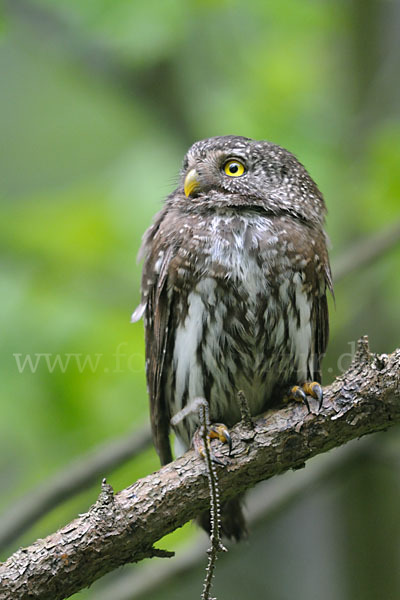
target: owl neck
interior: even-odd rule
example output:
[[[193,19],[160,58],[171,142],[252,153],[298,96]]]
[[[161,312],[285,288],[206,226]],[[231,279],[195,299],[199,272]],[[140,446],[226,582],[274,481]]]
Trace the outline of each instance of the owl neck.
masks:
[[[315,210],[311,210],[309,206],[305,206],[300,203],[296,204],[287,202],[282,198],[271,196],[267,198],[245,197],[238,195],[212,193],[214,194],[203,195],[193,198],[189,201],[185,196],[180,197],[178,202],[176,195],[173,202],[168,203],[171,208],[177,209],[181,213],[202,215],[206,217],[211,214],[227,215],[240,214],[244,216],[246,214],[252,215],[256,214],[267,217],[276,217],[285,216],[300,221],[313,228],[322,229],[324,224],[326,210],[322,198],[315,198],[314,206]]]

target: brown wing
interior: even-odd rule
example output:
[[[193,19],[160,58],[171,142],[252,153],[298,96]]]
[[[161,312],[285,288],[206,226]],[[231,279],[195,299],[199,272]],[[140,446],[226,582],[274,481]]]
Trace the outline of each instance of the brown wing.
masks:
[[[142,301],[132,316],[132,321],[137,321],[144,315],[146,351],[146,370],[148,391],[150,403],[150,412],[153,440],[162,465],[172,461],[172,454],[169,440],[170,420],[170,413],[165,396],[163,382],[163,371],[169,332],[170,310],[172,300],[173,290],[168,285],[168,268],[174,253],[172,246],[161,248],[161,237],[157,234],[165,211],[161,211],[157,216],[155,222],[146,232],[138,258],[145,256],[142,279]]]
[[[313,357],[308,376],[315,381],[321,382],[321,363],[327,347],[329,332],[329,323],[327,297],[328,289],[333,295],[333,289],[325,234],[320,230],[284,217],[279,220],[279,228],[281,239],[288,242],[290,246],[286,251],[295,272],[302,271],[304,275],[304,281],[312,303],[311,319],[313,329],[312,334],[314,342],[311,350]],[[284,229],[285,233],[281,234]]]
[[[313,308],[314,336],[314,368],[313,379],[321,383],[322,376],[321,373],[321,363],[327,347],[329,335],[329,320],[327,296],[327,290],[333,295],[333,286],[327,250],[325,244],[320,249],[321,257],[322,277],[320,283],[320,293],[315,296]]]

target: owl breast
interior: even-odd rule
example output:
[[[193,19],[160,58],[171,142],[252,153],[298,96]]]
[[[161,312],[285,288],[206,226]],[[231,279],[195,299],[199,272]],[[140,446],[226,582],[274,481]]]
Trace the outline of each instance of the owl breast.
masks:
[[[291,384],[309,380],[313,371],[312,322],[312,300],[304,269],[310,260],[296,252],[290,220],[244,213],[240,215],[215,215],[193,227],[186,243],[182,243],[179,254],[181,260],[180,267],[175,264],[173,326],[175,333],[167,366],[167,396],[172,416],[197,396],[202,396],[209,400],[211,421],[222,421],[229,427],[241,419],[236,393],[241,389],[245,392],[252,414],[257,415],[282,398],[283,391]],[[178,427],[177,434],[186,450],[198,423],[198,417],[194,415],[183,425]],[[292,226],[301,232],[301,225],[296,223]]]

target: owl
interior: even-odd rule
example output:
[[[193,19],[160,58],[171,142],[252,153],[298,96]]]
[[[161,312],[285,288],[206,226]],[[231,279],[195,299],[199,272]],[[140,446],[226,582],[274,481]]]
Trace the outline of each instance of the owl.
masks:
[[[210,138],[194,143],[185,156],[178,186],[166,199],[162,209],[144,235],[139,257],[144,259],[141,302],[131,317],[133,322],[145,318],[146,366],[153,439],[162,464],[172,461],[169,435],[171,418],[196,397],[203,397],[208,401],[211,422],[222,424],[214,429],[222,441],[229,439],[229,428],[241,419],[237,393],[243,390],[252,414],[257,415],[288,397],[308,403],[307,394],[322,401],[320,369],[328,338],[327,290],[333,291],[324,224],[326,208],[320,191],[302,164],[287,150],[270,142],[230,135]],[[222,531],[228,537],[239,539],[245,534],[245,523],[238,498],[234,496],[222,506]],[[192,414],[174,427],[178,455],[190,448],[200,424],[198,414]],[[210,527],[206,514],[200,519],[205,528]]]

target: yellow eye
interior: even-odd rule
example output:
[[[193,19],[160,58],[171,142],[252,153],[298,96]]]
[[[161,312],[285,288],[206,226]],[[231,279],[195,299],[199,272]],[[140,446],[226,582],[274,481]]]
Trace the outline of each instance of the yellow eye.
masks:
[[[229,160],[225,163],[223,168],[225,173],[226,174],[231,177],[240,177],[245,172],[245,168],[244,166],[240,161],[231,159],[232,160]]]

